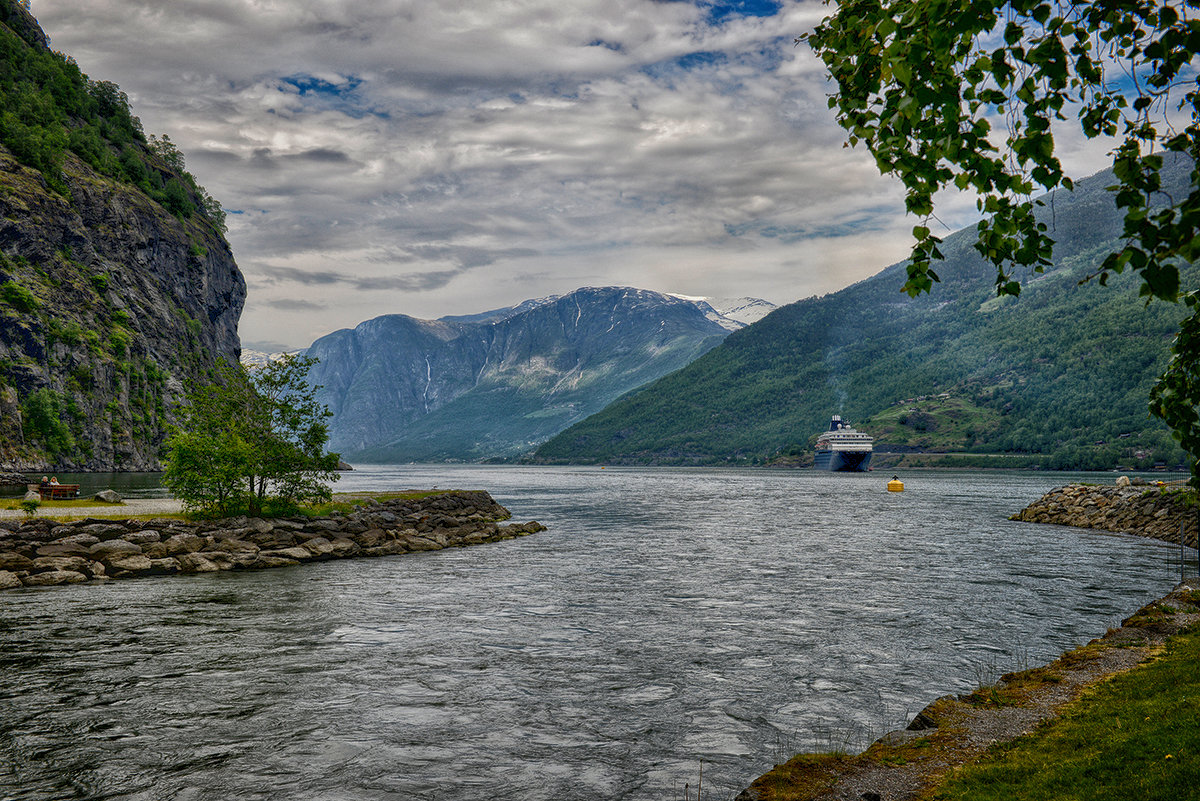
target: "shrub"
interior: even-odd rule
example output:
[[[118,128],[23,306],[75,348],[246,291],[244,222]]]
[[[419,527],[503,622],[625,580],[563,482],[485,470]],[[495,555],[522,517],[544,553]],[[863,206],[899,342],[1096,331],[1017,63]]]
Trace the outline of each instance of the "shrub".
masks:
[[[39,304],[36,298],[28,289],[13,281],[6,281],[0,288],[0,300],[18,311],[31,312],[37,309]]]

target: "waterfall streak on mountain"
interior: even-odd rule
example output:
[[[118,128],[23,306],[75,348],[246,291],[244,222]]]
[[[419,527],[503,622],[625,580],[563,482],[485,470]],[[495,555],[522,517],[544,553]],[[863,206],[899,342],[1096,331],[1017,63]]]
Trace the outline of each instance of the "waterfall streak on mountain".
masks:
[[[427,414],[429,411],[429,389],[432,383],[432,374],[430,361],[428,356],[425,357],[425,362],[427,370],[426,377],[426,384],[423,393],[423,397],[424,409]]]

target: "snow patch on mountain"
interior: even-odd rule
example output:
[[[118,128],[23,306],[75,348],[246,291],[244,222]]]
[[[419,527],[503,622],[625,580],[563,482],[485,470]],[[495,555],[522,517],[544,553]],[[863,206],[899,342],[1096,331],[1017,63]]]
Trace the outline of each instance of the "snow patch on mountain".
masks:
[[[778,307],[764,299],[750,297],[728,298],[696,297],[672,293],[671,297],[694,303],[703,311],[709,319],[730,331],[739,330],[764,317]]]

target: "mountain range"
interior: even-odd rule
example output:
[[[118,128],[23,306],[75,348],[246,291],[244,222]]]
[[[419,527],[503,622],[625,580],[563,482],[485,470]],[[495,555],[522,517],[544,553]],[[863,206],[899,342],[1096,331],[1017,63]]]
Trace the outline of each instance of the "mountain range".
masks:
[[[936,267],[942,281],[927,295],[911,299],[900,292],[906,272],[902,263],[838,292],[783,306],[678,371],[636,391],[552,438],[536,451],[533,461],[700,464],[759,463],[791,458],[802,464],[816,434],[828,426],[830,415],[839,412],[895,450],[947,450],[1029,457],[1000,463],[1062,468],[1103,468],[1180,463],[1184,457],[1164,426],[1147,414],[1148,391],[1168,359],[1169,344],[1185,311],[1178,305],[1141,299],[1137,275],[1114,276],[1105,287],[1086,279],[1116,242],[1123,224],[1107,187],[1114,182],[1111,173],[1101,173],[1044,199],[1039,214],[1056,241],[1053,264],[1042,274],[1024,274],[1020,298],[994,296],[994,269],[975,252],[973,227],[944,238],[946,260]],[[1190,164],[1172,164],[1164,191],[1178,196],[1188,180]],[[1195,285],[1196,268],[1185,268],[1184,285]]]
[[[566,295],[529,300],[515,306],[474,314],[424,320],[402,315],[385,315],[317,339],[305,352],[319,360],[308,378],[320,388],[317,398],[332,410],[330,448],[355,461],[477,460],[517,456],[631,390],[682,367],[721,342],[730,333],[775,308],[765,301],[745,298],[719,302],[623,287],[581,288]]]

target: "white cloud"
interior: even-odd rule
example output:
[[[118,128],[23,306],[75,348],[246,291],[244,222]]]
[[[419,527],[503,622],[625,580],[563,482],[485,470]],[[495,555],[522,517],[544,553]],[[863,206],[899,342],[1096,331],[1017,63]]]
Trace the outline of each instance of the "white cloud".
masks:
[[[820,62],[791,41],[828,11],[821,3],[784,0],[773,17],[727,17],[718,25],[695,3],[646,0],[458,0],[433,3],[415,0],[88,0],[34,0],[33,10],[57,48],[73,55],[88,75],[120,83],[149,132],[169,134],[187,156],[188,166],[231,213],[229,237],[251,290],[241,327],[243,338],[305,345],[318,335],[393,311],[426,317],[471,312],[586,285],[625,284],[695,295],[758,295],[780,303],[837,289],[905,256],[909,229],[896,183],[879,177],[869,153],[841,148],[843,137],[824,101],[828,88]]]

